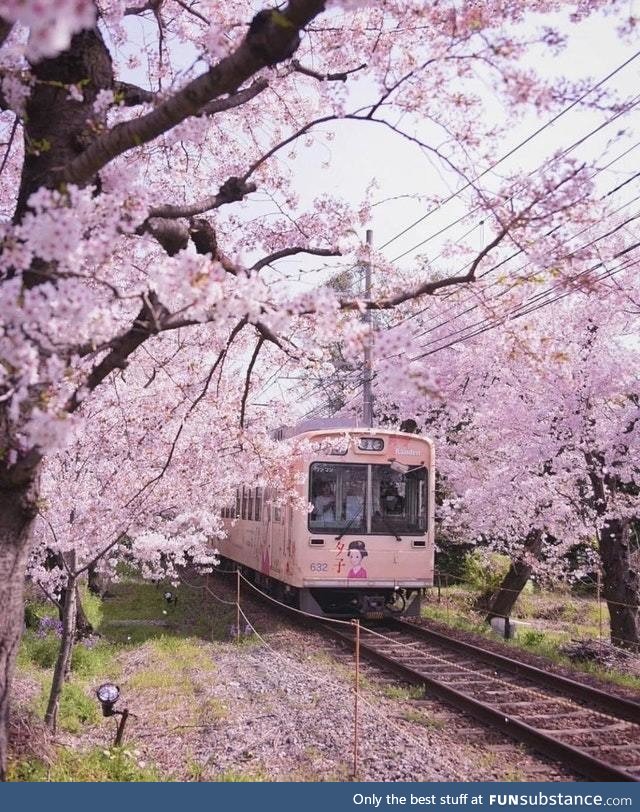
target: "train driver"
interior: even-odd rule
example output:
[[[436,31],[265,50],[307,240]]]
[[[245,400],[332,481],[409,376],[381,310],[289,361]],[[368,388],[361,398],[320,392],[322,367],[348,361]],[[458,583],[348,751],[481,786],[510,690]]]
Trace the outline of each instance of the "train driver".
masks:
[[[322,523],[335,521],[336,510],[335,509],[335,498],[332,493],[330,483],[320,483],[319,492],[314,498],[314,508],[311,519]]]

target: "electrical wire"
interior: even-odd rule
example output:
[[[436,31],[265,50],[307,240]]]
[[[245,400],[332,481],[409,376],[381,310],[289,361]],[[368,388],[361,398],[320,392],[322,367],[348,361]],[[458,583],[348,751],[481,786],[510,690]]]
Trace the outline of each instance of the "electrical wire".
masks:
[[[481,178],[514,154],[575,107],[589,95],[616,75],[637,58],[640,54],[639,50],[592,86],[579,97],[510,150],[454,193],[384,243],[378,250],[381,251],[411,230],[471,186]]]

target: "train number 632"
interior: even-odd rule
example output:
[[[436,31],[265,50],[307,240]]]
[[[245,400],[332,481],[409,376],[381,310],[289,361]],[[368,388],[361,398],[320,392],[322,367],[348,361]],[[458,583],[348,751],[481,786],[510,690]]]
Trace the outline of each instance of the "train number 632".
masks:
[[[325,562],[314,562],[310,564],[310,570],[313,572],[325,572],[328,568],[328,564]]]

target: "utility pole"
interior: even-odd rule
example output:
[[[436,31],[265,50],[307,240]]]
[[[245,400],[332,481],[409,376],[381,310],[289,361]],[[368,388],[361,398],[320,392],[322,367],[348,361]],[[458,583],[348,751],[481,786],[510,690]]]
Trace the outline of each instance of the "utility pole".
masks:
[[[363,422],[365,427],[373,427],[372,367],[373,322],[371,310],[368,306],[363,315],[363,321],[368,327],[367,333],[364,344],[364,366],[363,389]],[[373,245],[373,230],[366,230],[367,257],[365,264],[365,282],[364,297],[367,304],[371,299],[372,268],[371,253]]]

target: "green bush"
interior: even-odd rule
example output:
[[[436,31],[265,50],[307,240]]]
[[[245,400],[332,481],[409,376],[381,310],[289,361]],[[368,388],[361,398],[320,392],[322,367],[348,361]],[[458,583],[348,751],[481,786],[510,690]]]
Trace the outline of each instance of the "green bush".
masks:
[[[546,636],[543,631],[529,629],[518,635],[518,643],[519,643],[528,648],[537,649],[544,640]]]
[[[473,545],[456,541],[439,534],[436,540],[438,549],[435,556],[436,569],[443,574],[445,573],[451,578],[457,579],[463,577],[465,559],[473,548]]]
[[[498,588],[504,579],[512,563],[508,556],[494,553],[475,551],[465,557],[462,577],[465,583],[482,593],[493,592]]]

